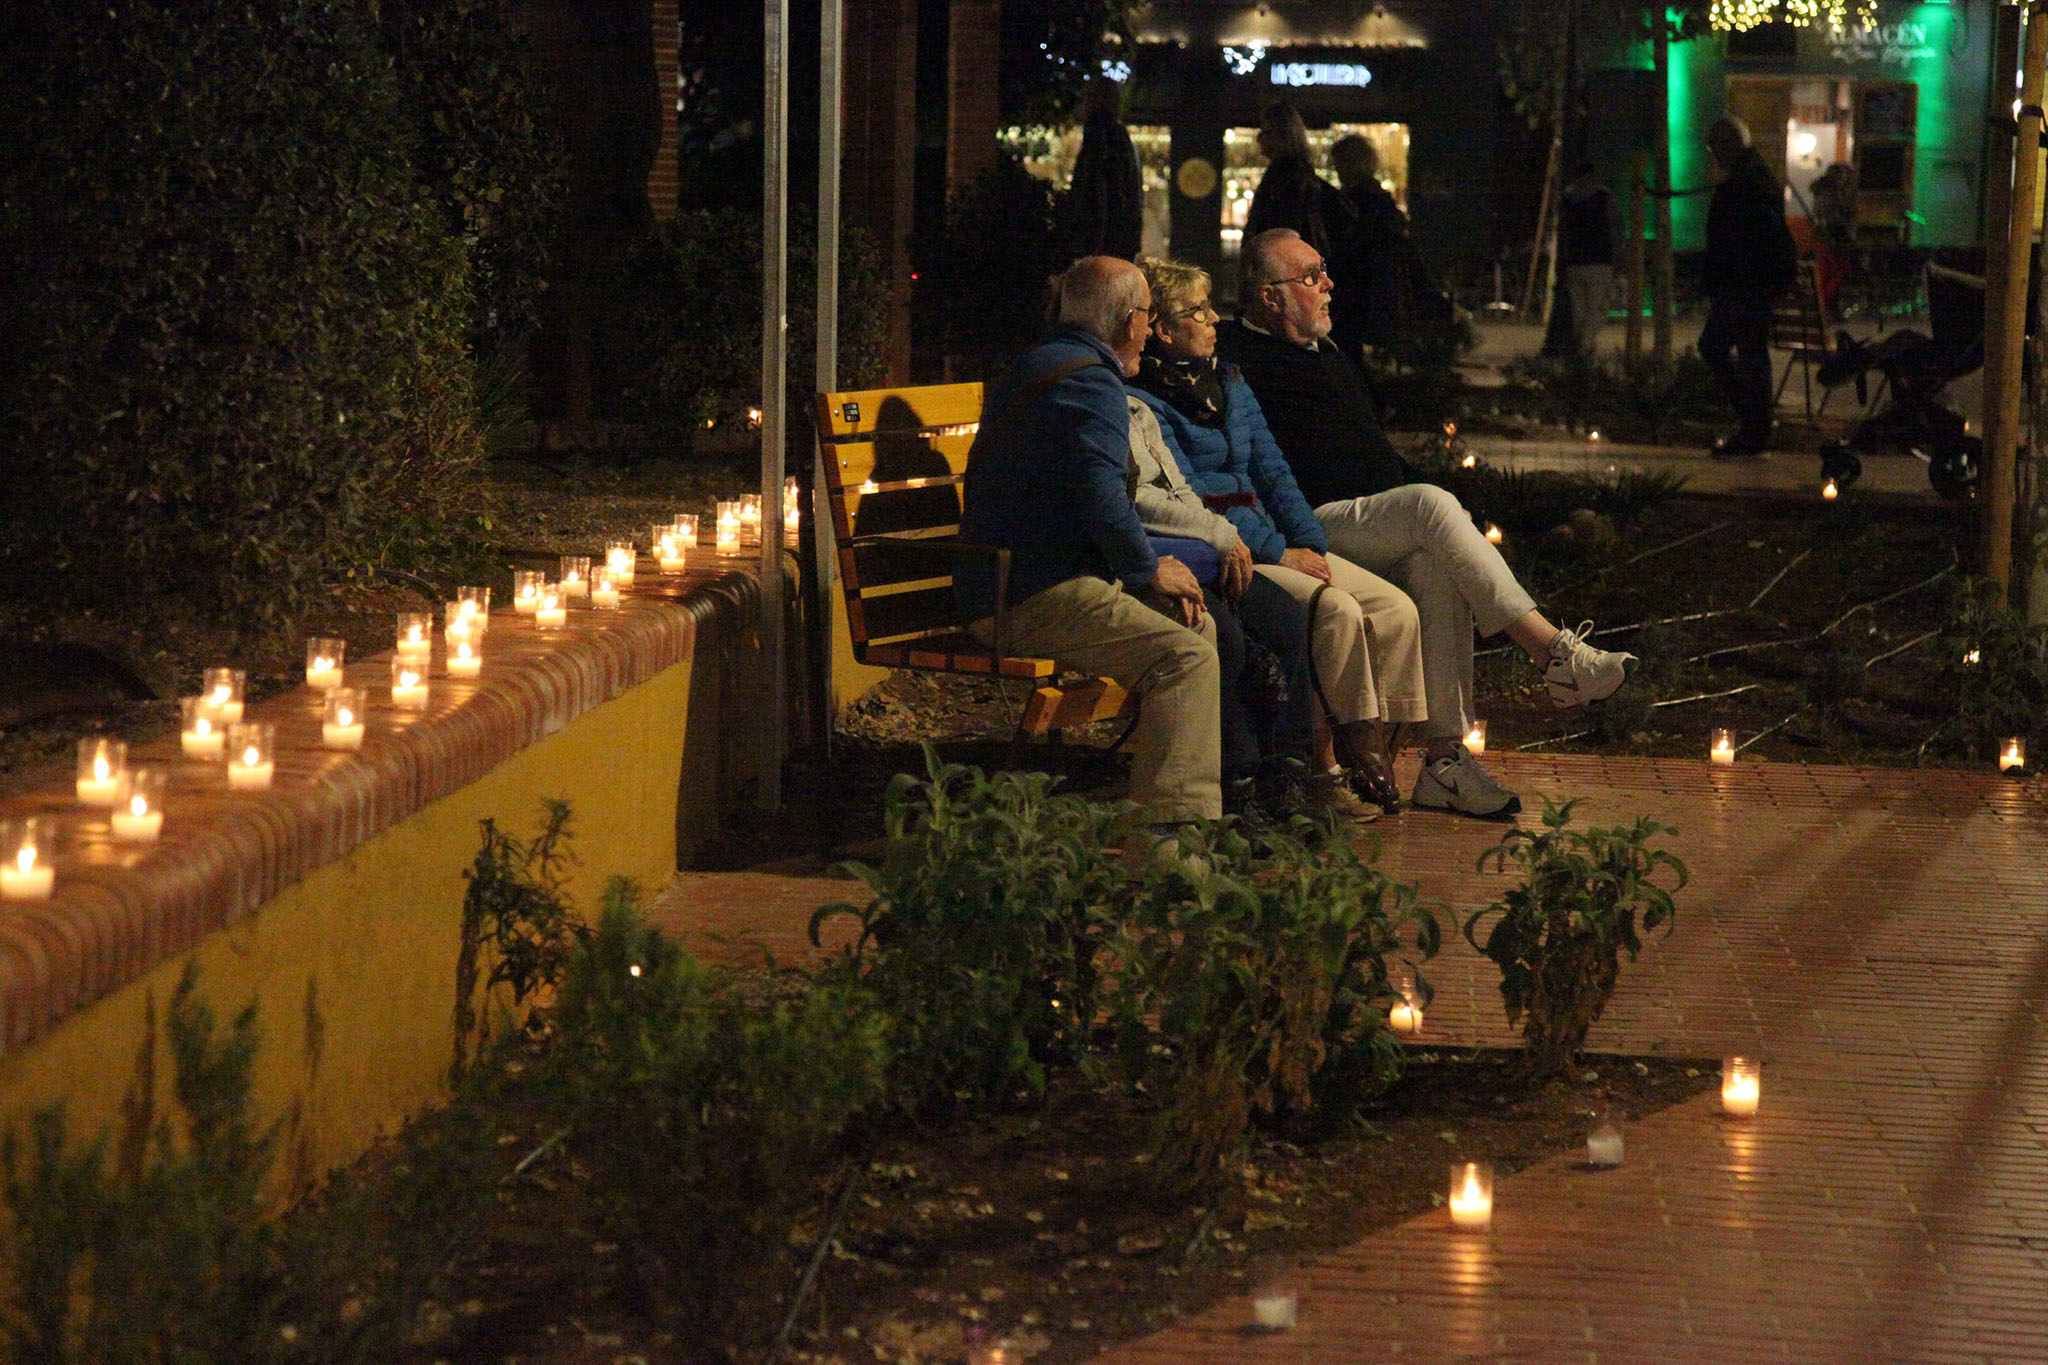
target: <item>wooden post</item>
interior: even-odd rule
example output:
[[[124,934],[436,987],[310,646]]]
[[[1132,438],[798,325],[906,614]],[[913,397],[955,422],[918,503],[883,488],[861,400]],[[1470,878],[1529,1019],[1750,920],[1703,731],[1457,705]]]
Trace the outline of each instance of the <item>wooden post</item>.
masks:
[[[2028,17],[2022,69],[2022,107],[2014,143],[2010,192],[2004,224],[1992,223],[1994,241],[2002,226],[2007,265],[1997,295],[1987,288],[1986,317],[1984,506],[1978,557],[1980,570],[1996,584],[2002,606],[2011,580],[2016,459],[2021,407],[2021,354],[2024,338],[2035,202],[2039,183],[2039,148],[2043,123],[2042,102],[2048,75],[2048,7],[2037,7]]]
[[[1669,89],[1670,67],[1669,35],[1667,22],[1653,22],[1653,59],[1656,113],[1653,145],[1655,201],[1654,271],[1652,289],[1653,353],[1660,370],[1669,375],[1673,366],[1673,316],[1675,285],[1673,242],[1672,176]]]
[[[1521,314],[1529,319],[1534,309],[1539,264],[1548,253],[1542,321],[1547,325],[1554,296],[1556,269],[1556,218],[1561,205],[1563,170],[1562,160],[1567,102],[1573,56],[1571,32],[1576,0],[1567,0],[1565,22],[1560,38],[1551,111],[1552,132],[1543,191],[1528,276],[1521,303]]]
[[[1642,346],[1642,309],[1645,279],[1644,235],[1646,200],[1646,154],[1639,150],[1632,161],[1629,196],[1627,206],[1626,309],[1624,358],[1631,367],[1640,361]]]

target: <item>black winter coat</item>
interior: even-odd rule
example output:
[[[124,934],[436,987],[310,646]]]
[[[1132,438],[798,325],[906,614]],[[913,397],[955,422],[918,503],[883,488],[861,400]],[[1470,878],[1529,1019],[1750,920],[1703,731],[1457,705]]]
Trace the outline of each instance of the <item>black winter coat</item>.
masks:
[[[1707,215],[1703,284],[1709,297],[1747,294],[1774,297],[1786,291],[1797,275],[1797,248],[1785,218],[1783,191],[1755,148],[1746,148],[1713,192]]]
[[[1250,329],[1233,320],[1218,327],[1218,355],[1238,367],[1256,397],[1271,432],[1309,506],[1375,494],[1415,481],[1413,472],[1393,449],[1379,423],[1375,402],[1358,367],[1326,341],[1313,350]]]

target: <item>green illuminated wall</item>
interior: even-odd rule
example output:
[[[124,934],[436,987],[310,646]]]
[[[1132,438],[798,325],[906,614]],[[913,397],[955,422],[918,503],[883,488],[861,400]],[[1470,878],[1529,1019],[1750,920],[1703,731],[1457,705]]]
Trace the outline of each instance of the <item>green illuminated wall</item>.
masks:
[[[1711,158],[1704,146],[1704,135],[1725,104],[1721,38],[1711,36],[1670,45],[1669,59],[1668,104],[1673,189],[1684,190],[1710,184],[1713,175]],[[1703,249],[1707,195],[1697,194],[1675,199],[1673,206],[1673,238],[1676,250],[1686,251]]]

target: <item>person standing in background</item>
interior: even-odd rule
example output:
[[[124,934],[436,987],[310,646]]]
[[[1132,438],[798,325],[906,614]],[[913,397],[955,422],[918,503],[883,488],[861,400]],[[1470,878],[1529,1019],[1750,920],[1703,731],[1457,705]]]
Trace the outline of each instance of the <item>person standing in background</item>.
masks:
[[[1121,85],[1103,76],[1090,84],[1086,100],[1086,119],[1065,208],[1068,253],[1073,259],[1097,255],[1135,261],[1143,246],[1143,183],[1135,147],[1121,119]]]
[[[1769,340],[1774,301],[1795,281],[1798,253],[1785,218],[1783,188],[1751,143],[1750,132],[1740,119],[1726,113],[1710,127],[1706,141],[1721,173],[1708,206],[1702,281],[1712,304],[1697,346],[1738,418],[1737,432],[1716,442],[1711,452],[1717,459],[1762,456],[1772,440],[1774,407]]]
[[[1597,359],[1599,338],[1614,291],[1614,207],[1612,193],[1597,179],[1592,162],[1580,162],[1572,168],[1562,199],[1559,221],[1559,261],[1568,298],[1574,345],[1579,356]]]
[[[1854,241],[1858,201],[1858,179],[1854,166],[1838,161],[1826,168],[1812,186],[1812,220],[1816,241],[1816,291],[1819,296],[1823,319],[1837,320],[1836,302],[1842,285],[1850,275],[1854,259]]]
[[[1296,109],[1282,101],[1265,106],[1256,143],[1269,162],[1249,208],[1244,234],[1245,241],[1273,228],[1286,228],[1297,234],[1327,260],[1333,238],[1340,232],[1349,209],[1340,193],[1316,172],[1304,123]]]
[[[1327,265],[1336,287],[1332,295],[1333,340],[1349,358],[1357,359],[1362,347],[1389,347],[1400,333],[1403,272],[1412,247],[1409,222],[1389,190],[1378,180],[1379,155],[1371,142],[1354,133],[1338,140],[1332,147],[1332,162],[1342,187],[1340,193],[1347,210],[1327,256]]]

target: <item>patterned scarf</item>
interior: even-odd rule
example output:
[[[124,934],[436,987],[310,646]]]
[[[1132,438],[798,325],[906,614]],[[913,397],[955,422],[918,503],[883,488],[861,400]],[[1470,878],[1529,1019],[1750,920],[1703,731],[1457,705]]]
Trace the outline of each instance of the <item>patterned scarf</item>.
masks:
[[[1155,342],[1150,344],[1142,355],[1136,385],[1168,403],[1198,425],[1214,428],[1223,427],[1227,402],[1222,370],[1214,356],[1192,359],[1169,356],[1160,351]]]

